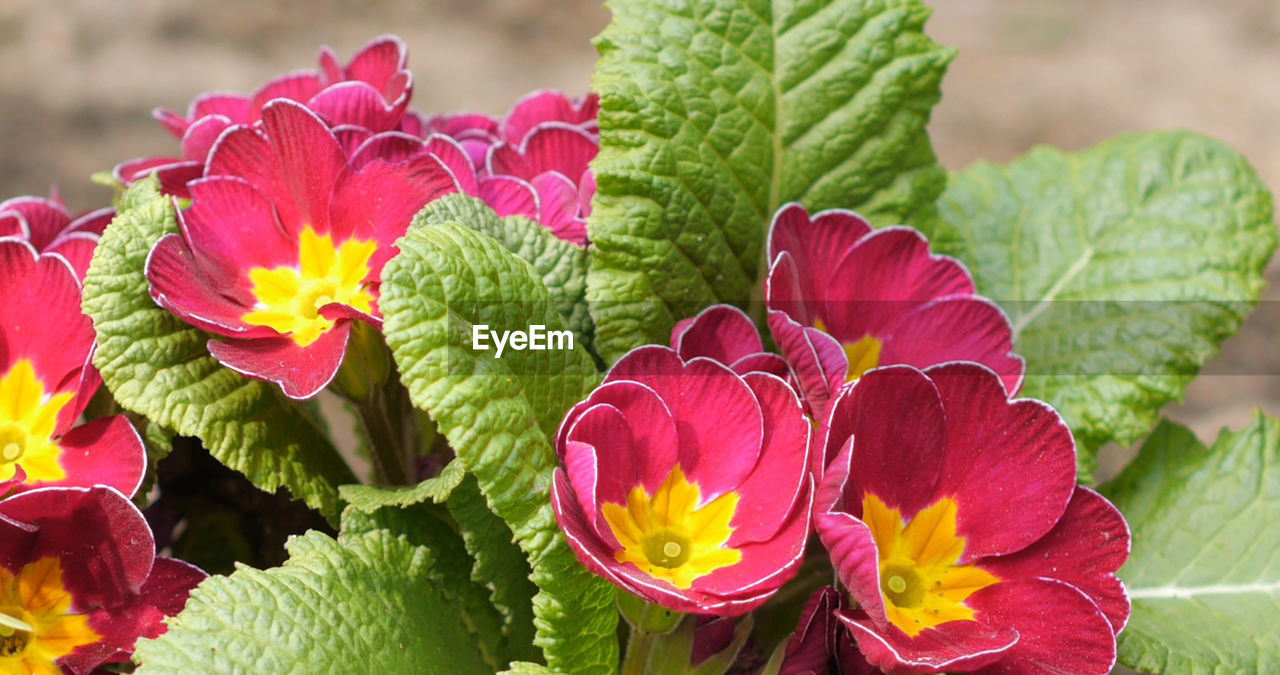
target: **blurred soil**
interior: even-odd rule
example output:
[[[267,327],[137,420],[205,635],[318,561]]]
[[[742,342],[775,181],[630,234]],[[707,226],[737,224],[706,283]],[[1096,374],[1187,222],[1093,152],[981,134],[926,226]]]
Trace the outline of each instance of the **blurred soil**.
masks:
[[[595,0],[370,0],[358,3],[335,0],[223,0],[217,3],[156,0],[0,0],[0,159],[0,197],[46,193],[54,183],[74,211],[103,205],[110,194],[87,180],[88,175],[134,156],[174,154],[177,143],[148,116],[152,106],[183,111],[191,97],[211,89],[248,91],[285,70],[313,66],[316,47],[329,43],[344,60],[372,36],[394,31],[409,43],[415,82],[414,108],[424,112],[470,110],[499,114],[524,92],[543,87],[585,92],[595,55],[589,40],[607,23],[608,13]],[[1079,150],[1125,130],[1186,127],[1222,139],[1245,154],[1274,191],[1280,187],[1280,6],[1269,0],[936,0],[930,33],[941,42],[961,49],[948,74],[932,127],[935,146],[945,166],[958,169],[979,158],[1005,162],[1039,142]],[[1273,264],[1263,306],[1192,386],[1185,402],[1166,411],[1209,439],[1223,426],[1241,427],[1255,406],[1280,416],[1280,289],[1280,268]]]

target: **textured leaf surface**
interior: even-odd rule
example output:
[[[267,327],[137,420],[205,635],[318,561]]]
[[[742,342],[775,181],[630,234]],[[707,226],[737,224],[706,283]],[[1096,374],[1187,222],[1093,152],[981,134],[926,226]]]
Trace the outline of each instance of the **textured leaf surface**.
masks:
[[[520,215],[501,218],[481,200],[458,192],[432,201],[414,218],[413,225],[420,226],[447,223],[463,225],[496,239],[506,248],[529,263],[540,275],[557,308],[584,346],[590,348],[593,332],[593,327],[586,300],[586,281],[589,259],[588,250],[556,237],[546,228]]]
[[[438,503],[447,499],[452,492],[462,481],[466,474],[464,465],[456,459],[449,462],[439,475],[422,481],[415,486],[395,487],[352,484],[339,486],[340,496],[353,507],[362,511],[371,512],[390,506],[408,506],[429,501]]]
[[[797,200],[812,210],[840,207],[856,209],[879,225],[909,222],[928,230],[935,218],[933,202],[946,183],[924,129],[939,95],[938,83],[954,52],[936,45],[920,31],[930,11],[916,0],[733,0],[650,2],[639,0],[609,0],[613,21],[596,41],[601,57],[593,77],[593,89],[601,94],[599,156],[592,165],[598,186],[588,227],[593,249],[588,291],[600,353],[610,362],[641,343],[665,343],[675,322],[718,300],[744,305],[758,289],[764,230],[780,204]]]
[[[490,600],[490,590],[472,579],[474,562],[444,507],[434,504],[416,504],[406,508],[389,507],[370,512],[349,508],[343,512],[340,542],[346,543],[349,539],[377,531],[384,531],[395,537],[402,537],[412,545],[426,547],[435,563],[431,571],[443,588],[448,589],[454,599],[454,608],[468,628],[473,640],[490,668],[495,671],[512,661],[527,655],[532,638],[532,624],[522,650],[514,654],[504,632],[503,618]]]
[[[290,560],[283,567],[262,571],[242,566],[229,577],[211,577],[194,590],[183,613],[168,622],[168,633],[155,640],[139,642],[134,658],[142,664],[139,673],[181,672],[312,673],[492,673],[494,668],[484,661],[458,609],[459,599],[435,572],[430,552],[382,529],[336,541],[315,531],[289,541]]]
[[[1243,157],[1218,142],[1187,132],[1162,132],[1122,136],[1074,155],[1042,147],[1003,167],[979,163],[954,176],[940,204],[940,213],[959,239],[947,250],[959,256],[974,274],[978,291],[1002,305],[1014,326],[1016,351],[1027,359],[1027,378],[1021,394],[1047,401],[1060,411],[1083,446],[1082,459],[1092,461],[1092,452],[1109,440],[1129,444],[1148,432],[1163,404],[1181,397],[1190,378],[1238,327],[1257,301],[1263,285],[1262,272],[1277,242],[1270,195]]]
[[[337,484],[353,482],[355,478],[324,435],[272,385],[243,377],[217,363],[206,351],[208,335],[186,324],[152,302],[143,267],[153,244],[163,235],[178,230],[169,200],[160,196],[153,180],[136,184],[123,197],[120,212],[102,236],[85,279],[83,310],[93,320],[99,342],[93,361],[118,403],[182,435],[198,437],[211,454],[225,465],[244,474],[256,486],[271,493],[281,486],[335,522],[339,511]]]
[[[1132,616],[1119,641],[1119,658],[1125,665],[1150,672],[1234,674],[1280,672],[1280,554],[1280,421],[1258,414],[1252,423],[1238,432],[1223,432],[1211,448],[1207,448],[1185,428],[1165,420],[1144,444],[1136,461],[1102,490],[1122,511],[1132,527],[1133,547],[1130,559],[1120,572],[1133,602]]]
[[[381,303],[386,338],[414,404],[428,412],[476,480],[491,510],[506,522],[529,561],[539,592],[533,601],[538,644],[552,669],[576,672],[612,672],[617,666],[616,621],[612,588],[580,567],[561,535],[548,499],[555,458],[548,439],[568,406],[582,398],[599,379],[591,359],[584,350],[508,351],[499,359],[494,350],[472,350],[472,325],[486,324],[493,330],[523,330],[533,323],[562,328],[558,312],[537,271],[493,239],[461,226],[445,224],[413,228],[399,243],[401,252],[384,270]]]
[[[453,491],[447,502],[448,510],[455,520],[468,550],[475,560],[470,578],[489,589],[491,601],[503,618],[503,632],[509,645],[508,662],[539,660],[540,655],[533,643],[535,636],[532,600],[538,588],[529,580],[531,569],[521,550],[514,544],[512,530],[489,509],[473,478],[468,478],[459,488]]]

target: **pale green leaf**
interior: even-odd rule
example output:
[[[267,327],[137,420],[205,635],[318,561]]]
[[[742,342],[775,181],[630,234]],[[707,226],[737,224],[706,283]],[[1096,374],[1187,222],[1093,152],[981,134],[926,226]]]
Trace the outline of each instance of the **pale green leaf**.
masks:
[[[1238,327],[1257,301],[1263,285],[1262,272],[1276,244],[1271,197],[1245,159],[1221,143],[1187,132],[1159,132],[1123,136],[1077,154],[1041,147],[1003,167],[979,163],[952,177],[939,211],[958,238],[948,249],[969,265],[979,292],[1001,304],[1013,324],[1016,351],[1027,360],[1027,378],[1021,394],[1047,401],[1061,412],[1081,445],[1085,469],[1095,450],[1109,440],[1128,445],[1149,431],[1162,405],[1181,397],[1190,378]]]
[[[244,475],[256,486],[271,493],[282,486],[333,521],[340,511],[336,485],[354,481],[354,477],[326,437],[272,385],[240,376],[210,357],[205,346],[209,336],[176,318],[151,300],[143,267],[153,244],[164,234],[178,231],[170,200],[160,195],[154,180],[137,183],[123,196],[120,212],[102,235],[84,282],[83,310],[93,320],[99,342],[93,360],[109,390],[122,406],[182,435],[198,437],[216,459]]]
[[[263,571],[241,565],[231,576],[212,576],[193,591],[183,612],[167,621],[169,630],[158,639],[139,641],[133,658],[141,664],[138,673],[205,672],[283,673],[491,673],[456,606],[457,598],[435,573],[430,552],[382,529],[336,541],[315,531],[289,541],[290,560],[281,567]]]
[[[448,463],[439,475],[422,481],[414,486],[379,486],[352,484],[339,486],[340,496],[353,507],[362,511],[371,512],[389,506],[407,506],[429,501],[437,503],[445,501],[466,475],[465,467],[462,462],[455,459]]]
[[[531,264],[538,273],[569,328],[575,332],[584,347],[591,349],[593,327],[586,299],[586,276],[590,258],[587,249],[554,236],[550,230],[522,216],[500,217],[481,200],[456,192],[430,202],[414,218],[413,227],[445,223],[463,225],[496,239],[510,251]]]
[[[917,0],[733,0],[650,2],[642,0],[609,0],[613,21],[596,41],[601,57],[593,77],[593,89],[600,93],[600,154],[592,165],[598,186],[588,227],[593,249],[588,290],[600,353],[610,362],[640,343],[666,343],[674,322],[720,300],[744,306],[759,289],[763,234],[778,206],[796,200],[812,210],[840,207],[858,210],[878,226],[909,222],[930,231],[935,220],[933,203],[947,180],[931,149],[925,127],[939,95],[939,81],[955,51],[935,45],[921,30],[930,11]]]
[[[1151,434],[1134,463],[1102,490],[1128,519],[1133,535],[1130,559],[1120,571],[1134,608],[1127,627],[1119,639],[1119,660],[1127,666],[1152,672],[1222,674],[1280,672],[1280,555],[1280,421],[1257,413],[1251,424],[1237,432],[1223,432],[1211,448],[1206,448],[1187,428],[1165,421]]]
[[[385,267],[380,305],[385,319],[384,332],[413,403],[430,414],[470,473],[474,474],[490,509],[507,523],[528,559],[539,594],[533,599],[537,642],[552,669],[579,672],[611,672],[617,667],[616,620],[611,587],[579,566],[558,528],[548,495],[556,458],[548,440],[568,407],[585,396],[599,379],[592,360],[582,348],[535,351],[473,350],[473,325],[488,325],[492,331],[525,330],[535,323],[553,331],[562,328],[560,316],[537,271],[497,241],[465,227],[443,224],[412,229],[399,243],[401,253]]]

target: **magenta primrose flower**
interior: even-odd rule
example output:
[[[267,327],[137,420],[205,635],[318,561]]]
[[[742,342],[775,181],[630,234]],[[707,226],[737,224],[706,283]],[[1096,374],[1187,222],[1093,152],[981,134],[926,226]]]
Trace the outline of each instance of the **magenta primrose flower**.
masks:
[[[205,94],[193,100],[185,116],[159,108],[153,114],[167,130],[181,140],[181,157],[142,158],[127,161],[114,168],[113,176],[125,186],[154,173],[160,180],[163,192],[185,198],[191,197],[185,184],[205,174],[207,156],[222,132],[234,125],[253,125],[261,119],[263,108],[272,100],[283,98],[305,105],[340,136],[352,136],[359,140],[380,132],[400,130],[417,136],[423,129],[422,120],[407,112],[412,93],[412,76],[407,66],[408,49],[397,36],[383,36],[368,42],[344,67],[329,47],[322,47],[318,58],[320,70],[299,70],[277,77],[250,95],[219,92]]]
[[[470,113],[434,117],[426,122],[429,131],[452,137],[474,172],[474,179],[464,177],[471,171],[441,156],[459,178],[463,191],[484,200],[501,216],[522,215],[542,224],[560,238],[582,245],[586,244],[586,218],[590,213],[590,202],[595,190],[594,176],[587,167],[598,152],[598,134],[596,119],[599,103],[596,94],[571,99],[556,91],[540,90],[526,95],[501,119]]]
[[[1115,662],[1117,635],[1127,621],[1130,603],[1115,572],[1129,555],[1129,531],[1120,513],[1099,494],[1075,484],[1075,451],[1070,432],[1055,411],[1037,400],[1007,400],[1003,381],[995,372],[975,363],[952,363],[921,370],[908,366],[891,366],[868,372],[834,403],[825,445],[839,449],[822,482],[814,524],[856,609],[836,613],[870,663],[888,672],[1108,673]]]
[[[25,240],[41,253],[55,254],[65,259],[75,271],[78,279],[83,279],[99,236],[114,216],[114,209],[104,208],[88,212],[73,219],[56,195],[52,198],[27,196],[14,198],[0,202],[0,238],[12,237]]]
[[[73,486],[108,485],[130,496],[139,486],[146,467],[145,449],[137,432],[124,416],[104,417],[76,426],[77,421],[102,381],[90,362],[94,341],[93,325],[80,311],[81,288],[76,275],[65,258],[57,254],[39,254],[29,242],[9,237],[0,238],[0,496],[47,486]]]
[[[224,365],[243,374],[279,384],[286,395],[300,399],[313,396],[334,378],[345,352],[352,319],[381,328],[377,304],[381,268],[395,253],[394,241],[405,232],[412,216],[430,200],[457,189],[453,176],[434,156],[424,155],[395,165],[378,159],[353,170],[328,125],[301,104],[281,99],[264,106],[260,126],[236,126],[224,133],[211,152],[206,177],[191,182],[192,207],[179,213],[180,233],[161,238],[149,256],[146,271],[153,300],[188,323],[222,338],[208,341],[209,352]]]
[[[786,362],[778,355],[764,351],[763,344],[755,325],[743,311],[732,305],[715,305],[705,309],[693,317],[679,321],[671,332],[671,346],[684,362],[700,357],[709,358],[730,367],[736,374],[743,375],[752,372],[760,372],[775,375],[793,385],[793,379]]]
[[[559,523],[581,564],[636,596],[678,611],[726,616],[742,614],[762,603],[795,574],[803,555],[813,501],[813,479],[807,469],[809,425],[794,393],[780,378],[759,372],[739,376],[722,364],[702,357],[684,361],[670,348],[649,345],[632,351],[613,365],[603,384],[569,411],[559,427],[555,444],[562,465],[555,472],[551,498]]]
[[[174,616],[183,609],[190,591],[207,575],[185,562],[156,556],[154,539],[141,512],[123,495],[107,486],[87,488],[44,488],[0,500],[0,673],[89,673],[105,663],[127,662],[138,638],[154,638],[165,632],[164,617]]]
[[[889,227],[874,231],[858,214],[843,210],[824,211],[811,217],[801,205],[788,203],[775,214],[768,237],[768,254],[771,265],[765,288],[769,327],[781,352],[795,371],[815,419],[820,419],[839,389],[875,367],[903,363],[921,368],[950,361],[967,360],[982,363],[999,373],[1010,395],[1021,387],[1023,359],[1013,354],[1010,323],[997,305],[975,294],[972,279],[958,260],[930,253],[926,238],[908,227]]]

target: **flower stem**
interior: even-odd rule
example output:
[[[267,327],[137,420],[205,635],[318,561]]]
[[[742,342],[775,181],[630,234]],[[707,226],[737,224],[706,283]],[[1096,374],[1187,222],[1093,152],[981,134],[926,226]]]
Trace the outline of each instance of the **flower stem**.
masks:
[[[371,454],[379,483],[389,485],[412,485],[408,453],[404,443],[403,415],[398,414],[400,402],[394,394],[388,397],[385,387],[379,394],[366,401],[352,401],[368,434],[371,446]]]
[[[628,644],[622,668],[622,675],[643,675],[648,672],[648,666],[653,648],[659,635],[633,626]]]

